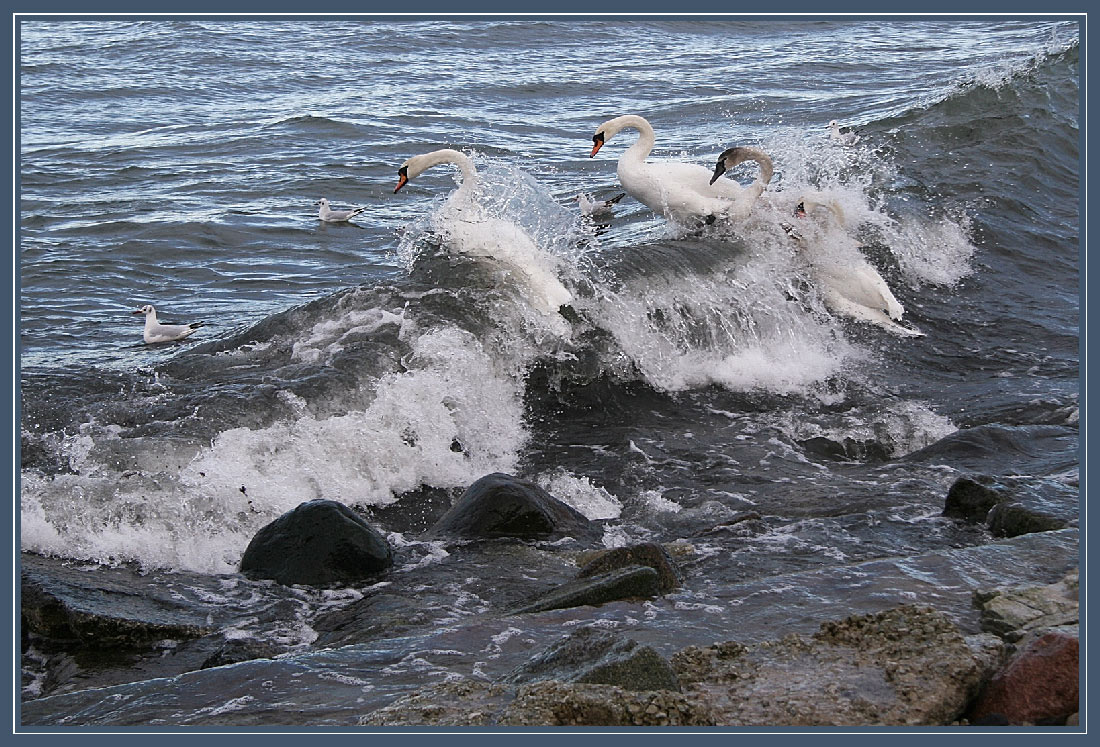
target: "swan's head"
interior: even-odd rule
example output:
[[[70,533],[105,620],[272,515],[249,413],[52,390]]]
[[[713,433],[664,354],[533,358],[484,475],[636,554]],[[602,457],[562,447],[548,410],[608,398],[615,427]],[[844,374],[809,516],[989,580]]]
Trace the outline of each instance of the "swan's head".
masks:
[[[398,192],[407,183],[427,169],[438,164],[449,163],[456,165],[463,174],[464,180],[471,181],[476,178],[476,170],[471,160],[464,154],[456,150],[444,148],[433,152],[412,157],[406,160],[398,170],[399,180],[394,192]]]
[[[809,195],[803,195],[799,200],[794,211],[795,216],[801,218],[807,218],[816,211],[823,208],[828,210],[836,220],[839,225],[843,226],[845,222],[845,216],[843,210],[836,200],[825,196],[817,197]]]
[[[132,312],[133,315],[143,315],[147,317],[152,314],[155,314],[155,308],[151,305],[145,305]]]
[[[594,144],[590,154],[590,158],[595,156],[604,144],[606,139],[604,131],[601,129],[592,138]]]
[[[748,147],[733,147],[723,152],[718,159],[710,183],[711,185],[728,170],[735,168],[742,163],[748,160],[756,161],[760,165],[762,180],[765,184],[771,181],[773,169],[770,157],[759,149]]]
[[[398,183],[394,190],[395,194],[403,188],[408,182],[410,177],[408,172],[409,166],[409,162],[413,159],[410,159],[402,164],[398,171],[399,179]]]

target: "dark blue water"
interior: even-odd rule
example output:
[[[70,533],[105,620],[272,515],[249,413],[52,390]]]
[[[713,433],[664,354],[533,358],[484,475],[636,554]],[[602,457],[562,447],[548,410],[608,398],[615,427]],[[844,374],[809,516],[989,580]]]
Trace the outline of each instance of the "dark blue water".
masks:
[[[304,500],[328,498],[377,511],[421,487],[460,489],[487,472],[506,471],[534,479],[593,519],[608,519],[605,543],[690,541],[696,548],[687,592],[648,621],[658,630],[689,626],[717,636],[730,582],[988,544],[989,533],[940,518],[945,490],[961,473],[1013,476],[1050,502],[1073,507],[1078,491],[1078,27],[1052,21],[599,21],[33,21],[20,24],[21,210],[22,541],[24,551],[198,578],[232,574],[254,531]],[[620,113],[644,115],[657,133],[653,157],[711,166],[733,144],[760,147],[775,160],[776,175],[750,218],[733,226],[677,227],[628,196],[602,225],[582,217],[573,198],[582,191],[604,199],[620,192],[615,162],[636,135],[624,131],[589,159],[595,127]],[[924,337],[905,338],[840,315],[825,304],[813,272],[782,229],[798,194],[826,192],[842,207],[845,225],[813,232],[826,253],[861,252],[883,277]],[[470,153],[480,173],[479,211],[522,228],[574,303],[567,317],[538,307],[534,283],[493,258],[452,251],[454,168],[439,165],[393,194],[404,159],[444,147]],[[406,568],[431,583],[452,573],[443,548],[382,520]],[[167,320],[207,323],[185,343],[146,347],[134,309],[148,302]],[[734,537],[707,532],[747,509],[761,513],[764,529]],[[314,202],[367,208],[351,225],[319,222]],[[854,147],[831,140],[827,124],[834,119],[863,131]],[[489,222],[475,239],[491,249],[501,241]],[[756,172],[745,166],[732,175],[746,185]],[[307,614],[296,642],[311,641]]]

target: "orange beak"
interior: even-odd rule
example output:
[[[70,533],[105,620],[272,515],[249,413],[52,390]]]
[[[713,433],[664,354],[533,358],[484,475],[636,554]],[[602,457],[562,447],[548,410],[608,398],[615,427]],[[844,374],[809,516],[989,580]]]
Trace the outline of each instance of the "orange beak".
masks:
[[[595,156],[603,145],[603,140],[596,141],[590,154],[590,158]]]
[[[409,182],[407,176],[403,173],[399,173],[399,181],[394,191],[395,195],[404,186]]]

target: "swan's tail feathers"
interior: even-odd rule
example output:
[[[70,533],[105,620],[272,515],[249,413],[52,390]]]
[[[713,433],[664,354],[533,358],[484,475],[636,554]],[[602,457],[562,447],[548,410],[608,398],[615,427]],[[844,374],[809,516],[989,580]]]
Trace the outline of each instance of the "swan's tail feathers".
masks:
[[[625,191],[607,200],[605,203],[608,207],[617,203],[626,196]]]

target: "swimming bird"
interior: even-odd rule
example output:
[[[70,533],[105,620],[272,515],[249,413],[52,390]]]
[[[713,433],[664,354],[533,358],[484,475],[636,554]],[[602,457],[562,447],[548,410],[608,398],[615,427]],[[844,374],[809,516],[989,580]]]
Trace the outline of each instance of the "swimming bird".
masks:
[[[462,176],[462,183],[448,198],[439,215],[439,231],[446,245],[457,251],[473,256],[491,257],[517,270],[526,279],[531,300],[556,317],[561,306],[572,303],[572,295],[556,277],[549,259],[522,228],[513,222],[489,215],[475,200],[475,191],[479,177],[473,161],[463,153],[452,149],[442,149],[410,158],[403,163],[398,171],[399,180],[394,192],[398,192],[413,178],[435,165],[452,164],[458,168]]]
[[[317,204],[319,207],[319,220],[326,222],[346,222],[363,212],[367,208],[363,207],[354,208],[349,210],[332,210],[326,198],[321,198]]]
[[[132,312],[133,315],[145,315],[145,323],[143,333],[143,341],[148,344],[169,342],[183,340],[192,334],[200,327],[204,326],[204,322],[198,322],[180,325],[172,324],[163,324],[158,321],[155,309],[152,305],[145,305]]]
[[[818,230],[810,240],[791,230],[787,234],[798,243],[809,263],[816,284],[824,302],[834,312],[859,321],[870,322],[900,336],[913,337],[924,336],[923,332],[897,323],[903,318],[904,309],[879,273],[863,256],[853,242],[844,243],[834,237],[829,243],[829,251],[824,247],[822,233]],[[794,213],[797,217],[816,221],[816,227],[826,232],[843,228],[846,219],[838,201],[820,193],[807,193],[800,198]]]
[[[854,130],[847,127],[843,128],[838,124],[837,120],[831,120],[828,125],[830,132],[830,139],[843,145],[848,146],[856,144],[862,137]]]
[[[611,119],[599,127],[592,139],[594,144],[589,157],[594,157],[604,144],[620,131],[629,128],[639,131],[638,140],[625,151],[618,161],[617,172],[621,184],[630,195],[660,214],[674,221],[689,222],[700,220],[711,223],[720,218],[741,218],[747,215],[756,199],[766,186],[759,182],[746,189],[729,179],[712,179],[711,171],[699,165],[679,162],[646,162],[655,144],[654,132],[649,122],[638,115],[625,115]]]
[[[612,212],[613,206],[626,196],[625,192],[617,195],[605,201],[595,201],[587,193],[582,193],[573,198],[577,202],[582,214],[591,217],[598,217],[610,215]]]

